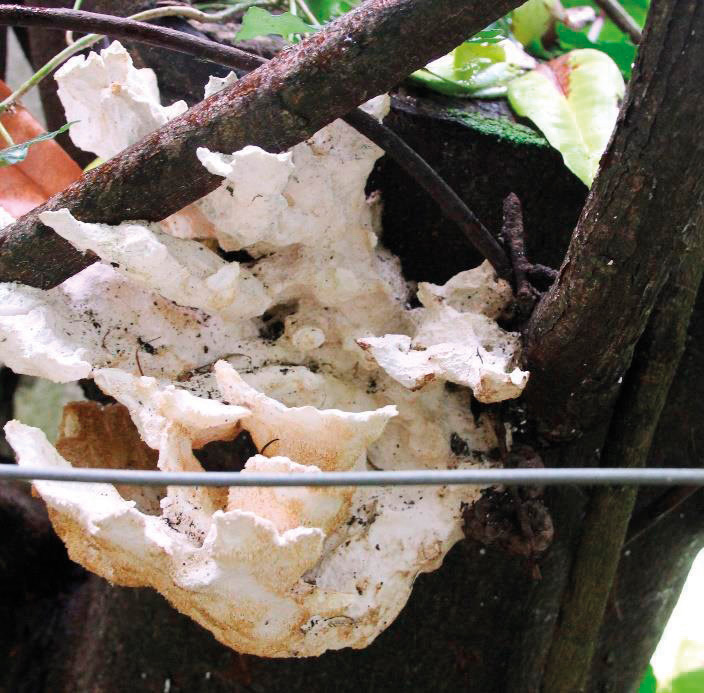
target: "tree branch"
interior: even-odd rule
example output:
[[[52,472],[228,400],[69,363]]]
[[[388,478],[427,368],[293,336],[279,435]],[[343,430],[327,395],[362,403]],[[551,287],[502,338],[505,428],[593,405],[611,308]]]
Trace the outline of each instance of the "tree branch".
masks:
[[[0,5],[0,25],[47,28],[51,29],[103,34],[118,39],[143,43],[153,46],[191,54],[212,62],[235,67],[242,70],[253,70],[265,63],[266,59],[240,49],[166,27],[154,25],[121,17],[68,9],[25,7],[13,5]]]
[[[642,33],[638,24],[617,0],[595,0],[595,2],[614,23],[620,29],[629,36],[630,39],[637,45],[642,41]]]
[[[0,6],[0,24],[6,24],[103,33],[124,39],[163,47],[193,55],[235,69],[248,72],[269,61],[265,58],[228,46],[170,29],[123,18],[71,10],[13,7],[7,8]],[[345,121],[383,149],[437,202],[447,217],[456,222],[467,238],[492,265],[502,278],[510,278],[511,270],[508,260],[501,246],[460,198],[426,161],[411,148],[396,134],[360,109],[355,109],[345,116]]]
[[[447,218],[455,222],[463,232],[465,236],[492,265],[501,278],[510,279],[512,275],[511,265],[503,249],[492,235],[458,195],[430,165],[396,133],[360,109],[354,109],[342,119],[380,147],[435,200]]]
[[[263,66],[228,89],[223,90],[86,175],[67,189],[5,230],[0,238],[0,278],[49,289],[93,262],[95,258],[82,255],[37,220],[39,212],[66,207],[82,221],[117,223],[127,218],[158,221],[217,188],[221,180],[204,170],[196,161],[195,150],[198,145],[221,151],[235,151],[250,143],[271,151],[282,151],[299,142],[369,98],[388,89],[411,72],[452,49],[464,39],[519,4],[519,0],[501,0],[488,8],[478,0],[457,3],[453,0],[369,0],[360,7]],[[154,209],[154,199],[163,202],[157,213]]]
[[[645,38],[612,141],[602,159],[602,167],[583,210],[557,281],[538,305],[526,329],[526,360],[532,373],[525,395],[545,434],[562,439],[576,434],[610,413],[633,352],[668,273],[704,231],[704,179],[701,175],[704,143],[694,124],[700,121],[700,105],[704,90],[704,62],[701,57],[704,28],[704,5],[696,0],[654,0],[651,6]]]
[[[634,487],[600,487],[593,492],[587,510],[568,585],[562,599],[559,616],[546,666],[543,684],[546,691],[570,693],[582,690],[590,670],[608,600],[619,563],[638,489]],[[704,266],[704,234],[700,234],[663,289],[646,329],[637,346],[633,363],[619,397],[604,446],[601,466],[642,467],[646,464],[657,425],[686,343],[688,328]]]

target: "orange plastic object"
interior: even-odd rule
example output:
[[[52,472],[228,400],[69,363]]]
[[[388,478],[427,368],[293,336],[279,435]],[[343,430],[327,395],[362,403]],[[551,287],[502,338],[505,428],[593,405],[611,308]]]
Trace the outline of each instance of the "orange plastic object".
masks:
[[[55,141],[50,140],[32,145],[25,160],[21,163],[0,168],[0,205],[16,219],[45,201],[54,194],[64,189],[82,175],[81,169]],[[18,145],[46,131],[25,108],[19,106],[12,111],[2,116],[0,120]],[[0,99],[5,99],[11,92],[10,88],[0,80]],[[3,149],[6,144],[0,144]]]

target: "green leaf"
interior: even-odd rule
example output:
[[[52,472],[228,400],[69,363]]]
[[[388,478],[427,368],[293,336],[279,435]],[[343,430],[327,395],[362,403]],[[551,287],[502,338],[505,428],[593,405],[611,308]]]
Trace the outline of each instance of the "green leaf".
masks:
[[[344,14],[359,5],[362,0],[308,0],[308,5],[310,9],[320,22],[325,22]]]
[[[638,693],[656,693],[657,687],[657,682],[651,665],[649,665],[638,689]]]
[[[481,33],[459,46],[449,54],[427,65],[424,69],[413,73],[412,79],[438,92],[453,96],[481,98],[498,98],[506,95],[506,85],[525,71],[525,67],[533,66],[534,61],[524,54],[516,44],[504,38],[496,40],[502,33],[493,31]],[[526,59],[532,62],[526,63]]]
[[[477,34],[465,42],[471,44],[477,43],[484,44],[495,44],[507,38],[507,37],[504,31],[500,29],[487,29],[477,33]]]
[[[508,86],[509,101],[518,115],[530,118],[543,133],[553,147],[560,151],[568,168],[588,186],[592,184],[599,162],[615,124],[621,99],[625,88],[623,77],[613,60],[603,52],[592,49],[574,51],[543,65],[529,73],[510,82]]]
[[[512,33],[518,41],[526,47],[535,42],[539,43],[554,21],[555,0],[529,0],[511,12],[511,19]]]
[[[698,669],[692,671],[686,672],[679,675],[670,683],[669,690],[673,693],[702,693],[704,690],[704,669]]]
[[[288,12],[282,14],[274,15],[259,7],[251,7],[247,11],[242,20],[241,28],[236,35],[236,40],[245,40],[273,34],[288,37],[295,34],[303,34],[315,32],[317,28],[306,23],[300,18]]]
[[[0,167],[4,167],[16,164],[24,161],[28,153],[29,147],[36,143],[53,139],[58,135],[68,130],[77,121],[73,121],[64,125],[56,131],[45,133],[24,142],[0,150]]]
[[[628,40],[623,40],[619,42],[612,42],[600,40],[596,42],[590,41],[585,31],[575,31],[561,24],[557,24],[557,34],[561,47],[565,50],[588,48],[594,48],[603,51],[613,59],[626,79],[630,78],[637,48]]]

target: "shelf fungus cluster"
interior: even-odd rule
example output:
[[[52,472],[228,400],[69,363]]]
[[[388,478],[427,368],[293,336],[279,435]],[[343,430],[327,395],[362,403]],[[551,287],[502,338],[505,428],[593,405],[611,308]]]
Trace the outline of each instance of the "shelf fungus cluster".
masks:
[[[0,285],[0,359],[18,372],[65,383],[89,377],[114,403],[83,402],[66,405],[56,447],[37,429],[12,421],[5,427],[21,466],[84,466],[194,471],[215,460],[222,468],[271,473],[456,468],[489,464],[497,445],[496,420],[470,414],[471,397],[487,404],[519,396],[529,375],[517,368],[518,336],[500,330],[495,321],[512,297],[510,289],[486,264],[459,274],[443,286],[418,285],[418,307],[410,307],[413,287],[403,279],[397,259],[378,243],[378,201],[365,197],[365,182],[381,150],[342,122],[335,122],[285,153],[273,154],[251,146],[233,154],[198,150],[200,163],[224,180],[217,191],[158,225],[131,220],[114,227],[80,222],[66,210],[42,213],[41,220],[80,250],[93,252],[101,260],[48,292],[14,284]],[[462,509],[478,497],[478,490],[464,487],[420,488],[137,488],[41,481],[34,483],[73,559],[118,585],[154,587],[175,606],[237,651],[272,657],[312,656],[331,649],[367,646],[402,610],[418,574],[436,569],[451,546],[462,537]],[[152,72],[135,69],[123,48],[117,42],[97,55],[73,58],[56,75],[68,119],[84,122],[71,130],[79,146],[107,158],[180,112],[181,105],[162,108]],[[363,107],[380,119],[389,106],[383,95]],[[206,94],[228,85],[233,77],[210,81]]]

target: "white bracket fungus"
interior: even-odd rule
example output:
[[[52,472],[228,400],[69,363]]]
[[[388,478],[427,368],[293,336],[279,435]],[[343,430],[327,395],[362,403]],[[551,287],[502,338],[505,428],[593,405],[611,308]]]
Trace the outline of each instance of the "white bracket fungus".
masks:
[[[381,150],[339,120],[282,155],[251,147],[230,154],[198,150],[200,162],[224,181],[216,191],[159,226],[129,220],[115,227],[79,222],[66,210],[42,214],[42,219],[77,248],[94,252],[102,260],[48,292],[8,283],[0,286],[0,359],[17,371],[63,382],[90,377],[119,403],[103,407],[89,402],[67,405],[56,449],[38,429],[12,422],[5,429],[21,465],[34,467],[80,465],[197,471],[208,445],[225,446],[246,431],[260,453],[238,461],[244,472],[319,474],[335,470],[445,469],[489,464],[498,426],[487,413],[475,420],[468,410],[472,396],[491,403],[520,395],[528,375],[517,368],[519,341],[494,322],[512,298],[510,289],[486,264],[458,275],[442,286],[419,285],[420,309],[408,309],[410,290],[395,258],[378,244],[375,203],[365,197],[365,182]],[[154,587],[176,606],[237,651],[276,657],[317,655],[329,649],[367,646],[399,614],[419,573],[437,568],[450,547],[462,537],[462,507],[478,498],[477,488],[168,488],[146,491],[108,485],[39,481],[34,483],[73,559],[117,584]],[[125,50],[116,43],[99,55],[73,59],[56,75],[68,117],[83,120],[70,133],[78,145],[107,157],[160,125],[182,107],[161,108],[152,72],[134,69]],[[385,115],[389,100],[382,95],[364,106],[377,117]],[[238,251],[242,262],[231,262],[219,251]]]
[[[356,340],[390,376],[407,388],[418,389],[436,377],[470,387],[478,400],[487,403],[518,397],[526,385],[528,374],[513,365],[519,347],[518,336],[505,334],[494,321],[499,292],[479,292],[473,272],[463,272],[442,287],[426,283],[419,284],[417,296],[424,307],[413,312],[417,328],[414,336],[392,334],[377,338],[364,338]],[[456,303],[458,307],[476,302],[478,293],[483,298],[472,310],[459,310],[451,304]],[[485,277],[488,266],[483,264]]]
[[[193,308],[199,308],[213,314],[232,319],[253,317],[262,314],[272,303],[260,281],[238,263],[228,263],[201,243],[172,237],[155,227],[127,222],[114,227],[103,224],[92,224],[77,221],[67,209],[40,213],[40,220],[80,250],[92,252],[137,284],[152,289],[163,297]]]
[[[72,57],[55,74],[59,94],[68,122],[76,121],[71,129],[71,138],[77,146],[106,160],[187,110],[187,103],[180,101],[168,107],[163,107],[160,103],[156,74],[150,68],[136,69],[127,51],[116,41],[98,54],[92,51],[87,57],[81,55]]]

